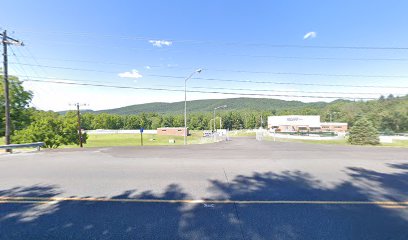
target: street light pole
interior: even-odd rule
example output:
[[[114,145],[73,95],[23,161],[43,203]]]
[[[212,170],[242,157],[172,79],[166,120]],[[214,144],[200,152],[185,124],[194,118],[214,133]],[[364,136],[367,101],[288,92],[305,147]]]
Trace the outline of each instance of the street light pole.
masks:
[[[339,112],[329,112],[329,118],[331,123],[332,121],[332,116],[333,116]]]
[[[214,107],[213,120],[214,118],[213,122],[214,128],[214,132],[216,132],[216,123],[215,110],[222,108],[226,108],[228,106],[226,105],[221,105],[223,106],[219,106],[215,108]],[[221,126],[221,119],[220,121],[220,128]]]
[[[216,124],[215,121],[216,123],[215,114],[215,110],[218,108],[214,108],[213,115],[213,131],[215,134],[216,130]]]
[[[187,143],[187,93],[186,84],[189,79],[196,73],[201,73],[202,69],[197,69],[197,70],[193,72],[185,79],[184,86],[185,99],[184,114],[184,145],[188,144]]]

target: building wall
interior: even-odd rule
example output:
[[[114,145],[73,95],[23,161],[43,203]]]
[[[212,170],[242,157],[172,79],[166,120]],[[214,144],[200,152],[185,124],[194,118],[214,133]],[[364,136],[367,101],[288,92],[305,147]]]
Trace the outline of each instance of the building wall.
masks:
[[[345,132],[349,129],[347,123],[332,122],[326,123],[325,122],[321,123],[320,120],[320,116],[314,115],[307,116],[297,115],[290,115],[286,116],[268,116],[268,127],[269,129],[273,128],[276,129],[276,132],[318,132],[322,131],[327,132]]]
[[[283,126],[303,126],[316,127],[320,127],[320,116],[316,115],[305,116],[301,115],[289,115],[285,116],[269,116],[268,119],[268,128]]]
[[[178,136],[184,136],[185,133],[184,128],[158,128],[157,130],[157,134],[160,135]],[[188,128],[187,130],[187,136],[189,133]]]
[[[324,132],[346,132],[348,129],[348,124],[346,123],[328,122],[330,123],[321,123],[321,130]]]
[[[278,129],[277,127],[276,132],[317,132],[321,131],[321,128],[319,127],[302,126],[298,126],[296,125],[290,126],[286,125],[284,126],[278,126]]]

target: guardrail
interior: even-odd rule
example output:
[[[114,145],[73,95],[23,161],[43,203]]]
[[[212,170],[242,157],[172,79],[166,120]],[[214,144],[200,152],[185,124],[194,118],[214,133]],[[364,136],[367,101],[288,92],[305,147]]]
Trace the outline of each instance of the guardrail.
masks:
[[[40,151],[40,149],[43,145],[44,147],[44,142],[37,142],[35,143],[31,143],[17,144],[1,145],[0,144],[0,149],[9,149],[24,148],[28,148],[30,147],[37,148],[37,151]]]

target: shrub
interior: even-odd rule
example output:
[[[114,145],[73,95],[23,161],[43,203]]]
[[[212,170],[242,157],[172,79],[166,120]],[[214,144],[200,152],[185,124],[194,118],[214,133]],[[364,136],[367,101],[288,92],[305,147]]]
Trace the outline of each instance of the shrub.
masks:
[[[378,145],[379,143],[379,135],[377,130],[374,126],[370,121],[363,117],[356,121],[354,125],[350,130],[348,141],[350,143],[354,145]]]
[[[16,131],[12,138],[13,142],[16,143],[43,142],[45,143],[44,148],[57,148],[62,145],[73,144],[78,144],[78,133],[77,128],[76,121],[74,117],[63,117],[56,114],[48,113],[39,113],[35,118],[31,125],[26,128],[22,130]],[[85,133],[83,136],[83,142],[86,142],[87,135]]]

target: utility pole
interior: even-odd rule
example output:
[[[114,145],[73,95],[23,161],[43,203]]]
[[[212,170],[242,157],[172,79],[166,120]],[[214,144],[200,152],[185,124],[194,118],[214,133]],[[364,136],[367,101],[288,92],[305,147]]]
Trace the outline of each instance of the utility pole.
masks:
[[[81,124],[80,111],[79,107],[79,103],[76,104],[77,108],[77,112],[78,126],[78,132],[79,140],[79,144],[82,149],[83,145],[82,136]]]
[[[81,124],[80,107],[81,106],[86,106],[86,104],[83,104],[77,103],[72,105],[76,106],[77,110],[77,116],[78,126],[77,124],[78,128],[78,139],[79,145],[82,149],[83,147],[83,142],[82,135]]]
[[[9,91],[8,70],[8,57],[7,48],[9,44],[11,44],[19,46],[23,46],[24,44],[20,41],[7,36],[7,32],[5,29],[2,34],[0,33],[1,38],[2,36],[3,52],[3,74],[4,86],[5,108],[5,144],[8,145],[10,144],[11,123],[10,114],[10,102]],[[12,152],[12,150],[10,149],[6,149],[6,152]]]

